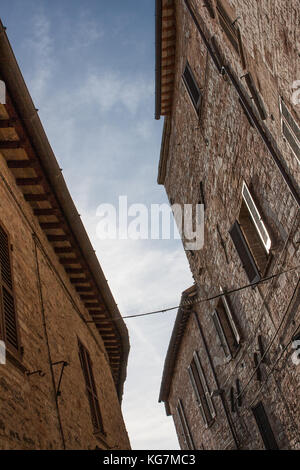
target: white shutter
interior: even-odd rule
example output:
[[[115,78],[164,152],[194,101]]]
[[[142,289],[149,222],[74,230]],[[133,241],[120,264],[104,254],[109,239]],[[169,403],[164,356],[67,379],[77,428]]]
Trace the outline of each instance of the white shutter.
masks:
[[[257,208],[249,190],[245,182],[243,182],[242,195],[245,203],[248,209],[254,224],[261,239],[268,254],[271,247],[271,239],[268,233],[264,223]]]

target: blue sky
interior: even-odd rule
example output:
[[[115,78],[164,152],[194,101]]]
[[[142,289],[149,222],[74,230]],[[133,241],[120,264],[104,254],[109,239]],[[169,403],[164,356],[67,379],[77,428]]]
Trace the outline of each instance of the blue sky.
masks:
[[[99,240],[96,235],[97,220],[96,211],[100,203],[116,204],[120,195],[127,195],[129,204],[136,203],[150,204],[167,202],[164,189],[156,183],[162,127],[162,121],[154,121],[154,37],[154,0],[59,0],[2,0],[1,5],[1,17],[27,85],[34,101],[73,198],[81,215],[122,315],[142,312],[178,304],[183,290],[193,283],[184,252],[180,241],[156,240]],[[124,396],[123,412],[133,449],[177,449],[178,445],[171,418],[166,417],[163,405],[157,403],[164,359],[176,312],[127,321],[131,344],[131,350]]]

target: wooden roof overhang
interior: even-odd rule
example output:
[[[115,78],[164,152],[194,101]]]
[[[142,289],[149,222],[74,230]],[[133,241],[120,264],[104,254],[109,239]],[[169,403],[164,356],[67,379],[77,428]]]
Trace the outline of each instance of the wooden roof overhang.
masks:
[[[156,87],[155,118],[159,120],[161,116],[166,116],[170,115],[172,107],[175,73],[176,39],[176,21],[175,0],[156,0]]]
[[[171,414],[168,401],[175,368],[183,337],[185,333],[186,327],[194,307],[193,300],[197,295],[197,288],[195,284],[184,291],[182,294],[180,305],[175,321],[165,360],[159,398],[159,403],[164,401],[167,415]]]
[[[57,162],[49,143],[18,66],[3,26],[0,21],[0,79],[4,81],[6,86],[6,104],[0,104],[0,152],[3,156],[19,187],[32,210],[53,249],[90,316],[87,320],[94,322],[103,340],[116,386],[119,398],[121,400],[126,373],[129,345],[128,331],[114,300],[101,268],[78,213],[72,200]]]

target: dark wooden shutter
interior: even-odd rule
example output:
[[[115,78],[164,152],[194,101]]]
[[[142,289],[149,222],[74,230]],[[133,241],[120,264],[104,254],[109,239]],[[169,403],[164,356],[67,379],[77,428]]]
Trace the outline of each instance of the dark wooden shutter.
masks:
[[[266,449],[269,450],[278,450],[278,446],[266,413],[262,402],[259,402],[252,410],[259,430]]]
[[[196,111],[198,111],[200,106],[201,100],[201,93],[200,89],[192,72],[190,65],[187,62],[185,69],[183,73],[183,79],[186,86],[186,87]]]
[[[257,267],[254,259],[252,255],[242,232],[240,228],[239,223],[236,221],[232,227],[229,232],[235,247],[240,258],[242,263],[243,268],[244,268],[250,282],[254,283],[259,281],[261,277]]]
[[[1,313],[2,321],[2,331],[0,331],[2,337],[7,347],[18,353],[20,349],[19,342],[18,327],[17,322],[15,305],[13,287],[12,273],[10,251],[10,247],[9,238],[4,229],[0,225],[0,283],[2,311]]]
[[[89,403],[90,407],[92,422],[95,432],[104,432],[102,419],[96,387],[93,374],[92,365],[89,353],[82,343],[78,342],[79,346],[79,355],[84,377],[86,386],[86,390]]]

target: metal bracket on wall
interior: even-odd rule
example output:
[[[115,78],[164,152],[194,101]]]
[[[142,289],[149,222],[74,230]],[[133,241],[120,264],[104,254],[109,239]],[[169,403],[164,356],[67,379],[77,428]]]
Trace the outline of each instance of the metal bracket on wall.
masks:
[[[38,374],[40,377],[44,377],[45,375],[45,374],[42,370],[38,370],[32,371],[26,370],[25,373],[26,376],[30,376]]]
[[[69,366],[69,363],[65,361],[58,361],[50,364],[53,366],[59,365],[61,364],[62,366],[58,383],[56,391],[56,397],[59,397],[61,394],[60,388],[63,374],[64,370],[65,367]]]

